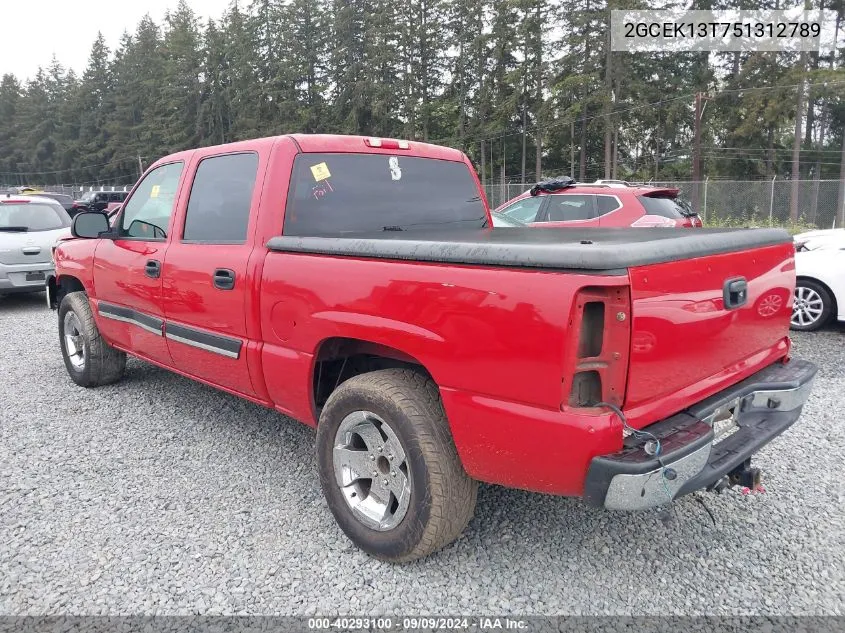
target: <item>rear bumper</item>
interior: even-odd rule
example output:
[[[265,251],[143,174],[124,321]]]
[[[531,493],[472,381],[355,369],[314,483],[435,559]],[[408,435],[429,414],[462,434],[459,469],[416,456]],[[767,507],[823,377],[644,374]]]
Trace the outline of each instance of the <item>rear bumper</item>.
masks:
[[[631,437],[626,439],[626,447],[620,452],[593,458],[585,481],[584,498],[591,505],[623,510],[636,510],[657,506],[694,491],[712,486],[743,464],[762,447],[789,427],[797,420],[809,395],[817,368],[812,363],[801,360],[793,360],[785,364],[778,362],[760,371],[741,382],[671,417],[642,429],[657,437],[661,444],[660,460],[646,452],[644,443]],[[716,438],[713,425],[733,430],[732,434]]]
[[[0,264],[0,293],[25,292],[35,292],[44,290],[46,279],[54,274],[54,265],[50,262],[35,262],[33,263],[5,265]],[[39,278],[26,278],[37,276]]]

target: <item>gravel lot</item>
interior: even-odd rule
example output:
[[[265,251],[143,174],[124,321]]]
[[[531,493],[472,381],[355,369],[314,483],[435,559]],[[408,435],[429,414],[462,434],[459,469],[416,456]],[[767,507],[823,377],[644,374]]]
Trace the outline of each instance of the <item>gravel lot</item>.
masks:
[[[76,387],[67,376],[59,351],[55,316],[38,296],[0,299],[0,378],[3,398],[0,413],[0,613],[5,614],[315,614],[513,613],[518,614],[845,614],[845,460],[845,430],[839,410],[845,391],[845,328],[794,336],[796,353],[821,365],[813,395],[796,427],[766,449],[756,462],[765,470],[766,494],[743,496],[738,491],[704,498],[718,520],[715,528],[703,508],[690,497],[675,503],[676,519],[665,524],[658,512],[620,514],[586,508],[581,502],[482,485],[475,519],[458,542],[428,559],[402,567],[374,561],[351,546],[335,524],[321,495],[313,457],[314,431],[271,412],[137,361],[130,361],[123,383],[89,392]]]

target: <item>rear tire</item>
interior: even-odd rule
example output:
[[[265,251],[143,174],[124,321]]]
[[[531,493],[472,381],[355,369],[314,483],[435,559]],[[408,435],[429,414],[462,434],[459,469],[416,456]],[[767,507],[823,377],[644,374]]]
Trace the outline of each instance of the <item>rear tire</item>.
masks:
[[[796,285],[791,323],[791,329],[798,331],[813,331],[817,330],[829,322],[833,312],[834,304],[831,294],[822,284],[810,279],[798,279]]]
[[[465,528],[474,513],[478,484],[466,474],[458,456],[436,385],[426,376],[408,369],[386,369],[356,376],[346,381],[331,394],[321,414],[317,432],[317,458],[322,488],[330,509],[344,533],[360,548],[372,556],[391,562],[408,562],[428,555],[455,540]]]
[[[124,374],[126,362],[126,354],[112,347],[102,338],[96,325],[87,295],[83,292],[73,292],[66,295],[62,300],[58,311],[60,344],[66,368],[71,378],[76,384],[88,388],[101,386],[117,382]]]

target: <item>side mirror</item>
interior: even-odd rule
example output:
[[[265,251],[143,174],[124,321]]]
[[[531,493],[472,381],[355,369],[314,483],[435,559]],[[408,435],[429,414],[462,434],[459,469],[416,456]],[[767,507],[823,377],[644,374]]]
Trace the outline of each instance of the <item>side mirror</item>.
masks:
[[[82,212],[75,216],[72,223],[71,232],[74,237],[94,239],[100,237],[102,233],[110,232],[110,227],[107,215],[97,212]]]

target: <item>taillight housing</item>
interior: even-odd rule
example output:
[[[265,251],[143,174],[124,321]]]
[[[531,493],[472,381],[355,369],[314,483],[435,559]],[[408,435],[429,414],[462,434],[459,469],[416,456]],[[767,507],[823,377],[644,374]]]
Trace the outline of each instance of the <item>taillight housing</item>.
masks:
[[[587,408],[601,401],[622,407],[625,393],[630,342],[630,294],[627,286],[587,287],[580,289],[575,297],[570,315],[562,382],[562,408]]]

